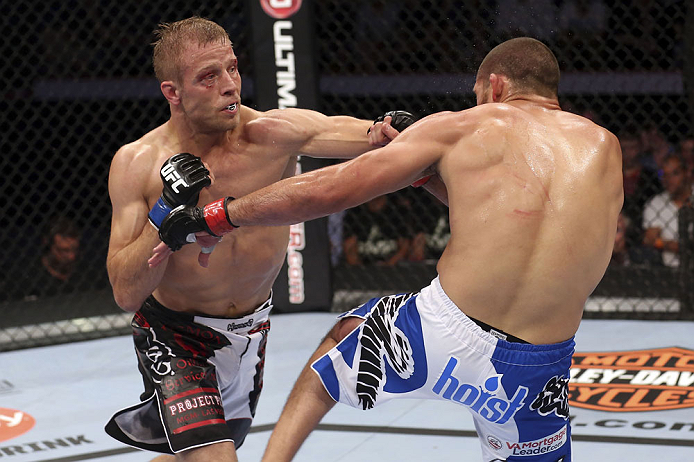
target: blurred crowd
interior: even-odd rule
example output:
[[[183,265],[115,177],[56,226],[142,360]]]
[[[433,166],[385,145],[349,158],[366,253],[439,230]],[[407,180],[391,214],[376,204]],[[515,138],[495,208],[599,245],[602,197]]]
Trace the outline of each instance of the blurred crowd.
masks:
[[[692,208],[692,176],[694,172],[694,136],[686,137],[675,143],[670,142],[654,124],[639,128],[630,126],[618,135],[622,149],[625,202],[621,215],[612,259],[615,264],[628,265],[637,264],[675,267],[679,265],[680,242],[679,223],[680,210],[685,207]]]

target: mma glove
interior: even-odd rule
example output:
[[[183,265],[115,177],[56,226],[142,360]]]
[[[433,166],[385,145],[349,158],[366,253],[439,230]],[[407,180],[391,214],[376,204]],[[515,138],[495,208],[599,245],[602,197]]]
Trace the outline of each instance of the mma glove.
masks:
[[[215,237],[220,237],[239,227],[231,222],[227,212],[227,203],[234,197],[227,197],[211,203],[201,208],[193,205],[182,205],[175,208],[163,219],[159,228],[159,238],[173,251],[179,250],[182,246],[196,241],[195,233],[204,231]]]
[[[174,208],[183,205],[196,205],[198,200],[200,191],[211,184],[210,173],[200,158],[189,153],[180,153],[171,157],[164,162],[160,171],[160,175],[163,185],[163,192],[159,199],[149,213],[148,217],[150,222],[159,230],[164,220]]]
[[[391,116],[391,121],[390,125],[397,130],[401,132],[411,125],[416,121],[415,117],[410,113],[406,111],[388,111],[374,120],[374,125],[379,122],[383,122],[386,116]],[[418,188],[424,185],[430,180],[432,175],[428,175],[418,180],[412,184],[413,187]],[[367,134],[370,134],[371,127],[367,130]]]
[[[410,113],[406,111],[388,111],[374,120],[373,124],[384,121],[385,117],[389,116],[392,118],[390,125],[397,130],[401,132],[408,127],[413,124],[416,120],[414,116]],[[367,134],[370,134],[371,127],[367,130]]]

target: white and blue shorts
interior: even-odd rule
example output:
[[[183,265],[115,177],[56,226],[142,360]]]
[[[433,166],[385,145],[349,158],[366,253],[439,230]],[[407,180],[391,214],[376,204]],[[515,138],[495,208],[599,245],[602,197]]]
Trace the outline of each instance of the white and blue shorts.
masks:
[[[394,398],[438,399],[450,401],[467,408],[472,414],[482,448],[484,461],[571,462],[570,426],[568,402],[568,380],[574,346],[573,338],[557,344],[537,345],[505,341],[484,330],[456,306],[447,296],[437,278],[418,294],[403,294],[374,299],[342,315],[358,317],[365,320],[330,351],[311,365],[327,391],[335,401],[359,408],[368,409]]]

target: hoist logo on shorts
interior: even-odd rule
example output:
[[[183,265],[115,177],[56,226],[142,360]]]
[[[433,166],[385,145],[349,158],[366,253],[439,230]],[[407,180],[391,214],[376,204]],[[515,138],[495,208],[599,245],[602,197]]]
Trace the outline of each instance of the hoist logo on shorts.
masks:
[[[274,18],[279,19],[285,19],[295,14],[301,7],[302,1],[300,0],[260,0],[260,3],[265,13]]]
[[[503,392],[501,385],[502,375],[496,374],[487,378],[481,386],[461,382],[453,375],[458,365],[459,359],[451,357],[432,390],[435,394],[440,394],[442,398],[462,404],[485,419],[494,423],[503,424],[513,417],[523,406],[528,393],[528,388],[519,385],[512,397],[508,400],[498,394]]]
[[[569,387],[569,401],[571,406],[606,411],[622,412],[664,410],[694,407],[694,350],[673,347],[660,349],[619,352],[575,353],[572,362]]]
[[[19,436],[25,433],[34,427],[35,423],[35,419],[28,414],[18,410],[5,408],[0,408],[0,442],[8,440]]]

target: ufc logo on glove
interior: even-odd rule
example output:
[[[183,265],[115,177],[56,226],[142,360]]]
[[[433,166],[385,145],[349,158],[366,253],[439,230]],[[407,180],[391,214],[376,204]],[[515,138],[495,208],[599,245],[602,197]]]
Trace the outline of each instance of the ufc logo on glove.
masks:
[[[171,164],[165,164],[161,170],[161,175],[164,180],[171,183],[171,187],[177,194],[179,191],[177,186],[182,186],[188,188],[189,186],[181,177],[179,173],[176,170],[175,166]]]

